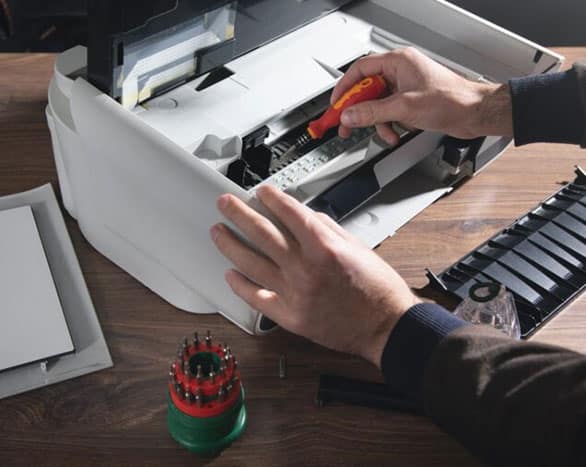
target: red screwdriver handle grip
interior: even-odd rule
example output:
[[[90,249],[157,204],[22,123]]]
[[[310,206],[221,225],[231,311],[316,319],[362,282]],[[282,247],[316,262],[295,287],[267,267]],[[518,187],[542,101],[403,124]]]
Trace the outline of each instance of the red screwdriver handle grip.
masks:
[[[358,103],[371,100],[378,99],[383,95],[387,88],[384,78],[380,75],[376,75],[365,78],[351,88],[318,119],[310,122],[307,130],[310,136],[314,139],[321,139],[329,129],[339,126],[342,112],[346,109]]]

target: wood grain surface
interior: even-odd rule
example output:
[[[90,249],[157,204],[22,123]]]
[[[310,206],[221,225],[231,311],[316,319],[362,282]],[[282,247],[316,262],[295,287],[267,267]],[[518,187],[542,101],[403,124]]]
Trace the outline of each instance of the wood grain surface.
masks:
[[[359,359],[329,351],[280,330],[264,338],[248,336],[220,316],[198,316],[178,311],[99,254],[85,241],[75,221],[64,212],[67,225],[115,364],[114,368],[0,401],[0,465],[4,467],[20,465],[80,466],[283,465],[326,465],[471,466],[480,465],[463,448],[424,418],[339,404],[320,409],[313,406],[318,374],[328,372],[362,378],[379,379],[376,369]],[[480,174],[425,211],[379,248],[378,252],[401,272],[413,287],[425,287],[424,267],[439,272],[559,188],[560,183],[573,179],[573,168],[586,154],[575,147],[560,145],[534,145],[510,150]],[[200,457],[183,450],[168,435],[165,419],[166,371],[179,339],[188,332],[208,330],[230,344],[238,358],[247,395],[249,424],[243,436],[223,453],[213,457]],[[44,114],[48,85],[55,57],[51,55],[0,55],[0,196],[22,191],[50,182],[58,187],[50,140]],[[533,338],[586,352],[586,297],[575,301]],[[278,357],[284,352],[288,355],[289,368],[287,380],[279,380]],[[567,57],[567,64],[586,54],[586,48],[557,49]]]

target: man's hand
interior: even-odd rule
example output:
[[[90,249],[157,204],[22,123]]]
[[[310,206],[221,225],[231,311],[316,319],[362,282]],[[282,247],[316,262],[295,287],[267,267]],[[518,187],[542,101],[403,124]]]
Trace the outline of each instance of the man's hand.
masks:
[[[215,225],[211,231],[212,238],[218,248],[238,269],[226,272],[226,279],[233,291],[251,306],[288,330],[332,349],[360,355],[378,367],[387,338],[402,314],[418,301],[402,278],[376,254],[349,234],[326,215],[316,213],[275,188],[266,185],[257,191],[258,198],[270,213],[287,231],[280,230],[269,220],[234,196],[224,195],[218,199],[218,209],[244,233],[257,248],[259,253],[246,245],[224,224]]]
[[[437,131],[456,137],[466,139],[489,135],[512,136],[513,132],[511,100],[508,85],[487,84],[470,81],[439,64],[413,48],[405,48],[383,54],[364,57],[353,64],[337,85],[331,97],[331,103],[335,102],[354,84],[367,76],[378,74],[384,75],[391,92],[389,97],[378,100],[361,103],[347,109],[342,115],[342,124],[339,130],[340,137],[348,137],[352,128],[375,125],[380,136],[390,144],[396,144],[400,138],[389,123],[397,122],[408,128]]]

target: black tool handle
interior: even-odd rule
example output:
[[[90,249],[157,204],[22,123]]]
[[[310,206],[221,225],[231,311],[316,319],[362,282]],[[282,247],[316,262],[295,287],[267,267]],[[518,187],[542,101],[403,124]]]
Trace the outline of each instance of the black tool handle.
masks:
[[[316,405],[322,407],[329,403],[336,401],[355,405],[359,405],[382,409],[418,414],[422,414],[422,411],[415,402],[400,395],[391,393],[387,385],[383,384],[333,375],[321,374],[319,380],[319,384],[316,396]]]

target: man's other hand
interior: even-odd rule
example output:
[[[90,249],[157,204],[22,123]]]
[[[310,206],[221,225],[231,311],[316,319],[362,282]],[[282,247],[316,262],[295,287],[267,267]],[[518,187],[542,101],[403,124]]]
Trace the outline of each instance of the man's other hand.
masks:
[[[226,279],[233,291],[252,307],[290,331],[332,349],[360,355],[380,368],[381,356],[389,334],[401,316],[413,305],[419,301],[396,271],[371,250],[343,229],[326,215],[315,212],[273,187],[265,186],[256,191],[258,198],[268,211],[284,228],[280,229],[272,222],[232,195],[222,195],[218,201],[218,208],[258,249],[253,249],[244,243],[225,224],[216,224],[211,231],[211,237],[219,249],[237,268],[226,272]]]
[[[331,103],[335,102],[353,85],[365,77],[377,74],[383,75],[390,90],[390,95],[386,98],[361,103],[351,107],[342,114],[342,124],[339,129],[340,136],[348,137],[352,128],[359,127],[375,126],[379,135],[390,144],[397,144],[399,137],[390,124],[396,122],[407,128],[436,131],[460,138],[467,139],[489,135],[512,136],[513,132],[511,99],[508,85],[490,84],[470,81],[439,64],[414,48],[404,48],[383,54],[367,56],[355,62],[337,84],[331,97]]]

